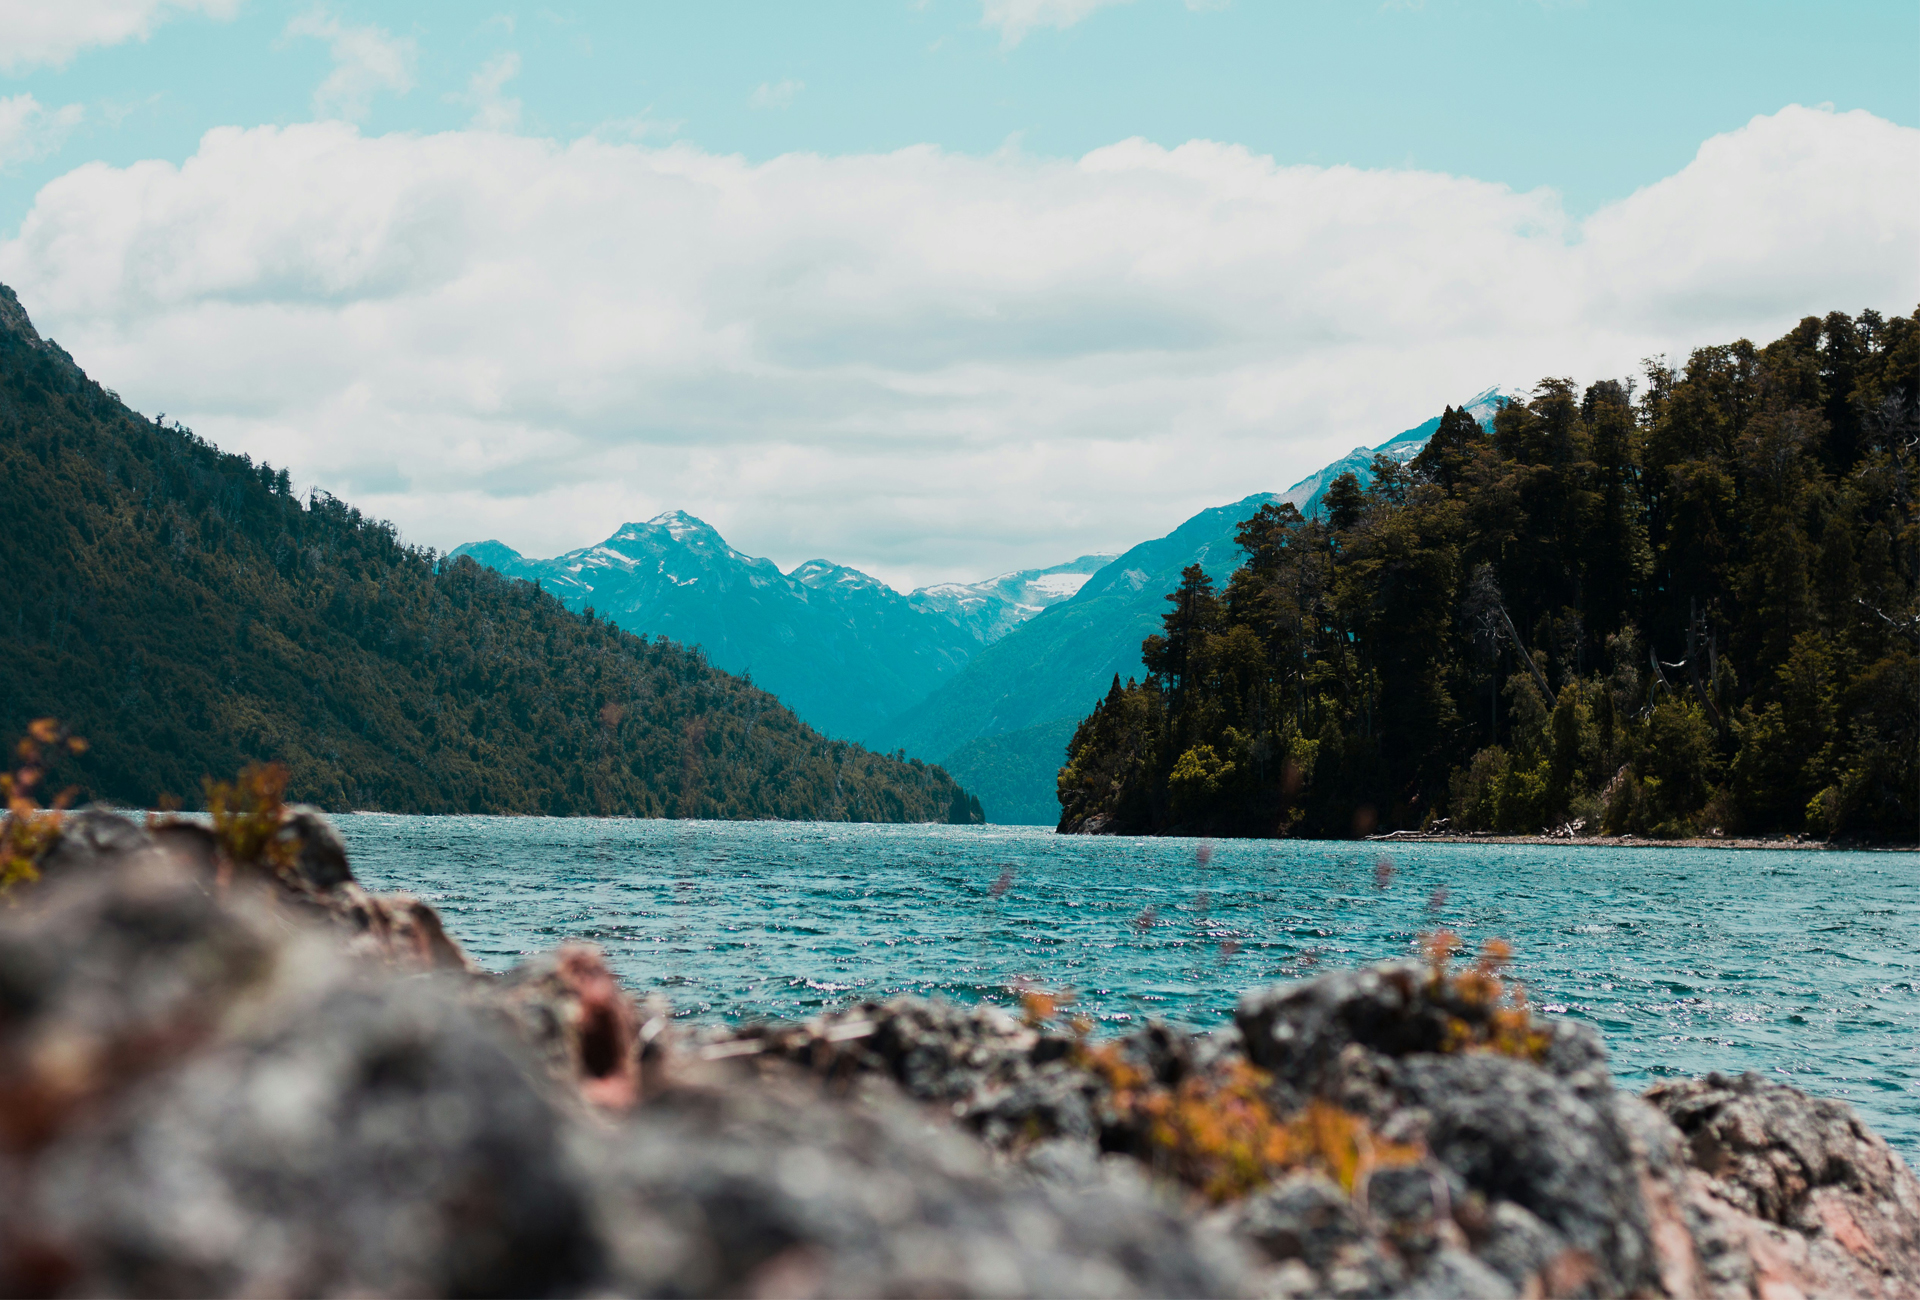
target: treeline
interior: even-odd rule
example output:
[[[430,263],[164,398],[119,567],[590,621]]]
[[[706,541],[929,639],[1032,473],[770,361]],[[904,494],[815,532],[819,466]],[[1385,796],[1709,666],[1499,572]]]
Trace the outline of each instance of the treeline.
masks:
[[[1143,644],[1144,680],[1119,683],[1076,731],[1058,780],[1063,830],[1258,836],[1424,828],[1446,817],[1453,828],[1529,834],[1556,827],[1657,836],[1789,832],[1872,841],[1914,840],[1920,828],[1920,502],[1920,334],[1913,317],[1811,317],[1768,347],[1742,342],[1695,351],[1682,371],[1650,362],[1641,383],[1547,381],[1497,414],[1490,433],[1455,409],[1410,465],[1378,457],[1369,488],[1348,474],[1329,488],[1325,519],[1305,520],[1290,506],[1266,506],[1239,530],[1246,559],[1222,592],[1196,567],[1187,570],[1160,634]]]
[[[291,770],[289,796],[334,809],[888,821],[981,820],[979,807],[942,770],[821,738],[770,695],[708,665],[698,653],[570,612],[534,585],[400,543],[391,527],[320,493],[305,504],[291,495],[287,474],[137,417],[34,332],[11,292],[0,285],[0,652],[0,731],[17,736],[34,717],[57,716],[93,743],[51,778],[80,785],[80,796],[152,807],[164,799],[196,804],[205,776],[228,776],[251,760],[279,760]]]

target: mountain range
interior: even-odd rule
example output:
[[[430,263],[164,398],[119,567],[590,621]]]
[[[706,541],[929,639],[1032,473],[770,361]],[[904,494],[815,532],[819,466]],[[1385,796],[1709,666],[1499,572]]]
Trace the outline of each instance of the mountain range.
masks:
[[[600,543],[545,560],[528,558],[495,540],[458,546],[452,557],[467,556],[507,576],[535,581],[573,610],[589,610],[627,630],[699,646],[715,668],[750,676],[818,730],[840,739],[861,740],[961,670],[973,654],[1048,607],[1068,598],[1113,556],[1093,555],[1050,567],[1005,574],[973,585],[941,584],[903,595],[875,577],[824,559],[809,560],[784,573],[773,561],[746,555],[729,545],[713,527],[676,509],[642,523],[629,523]]]
[[[1342,472],[1369,484],[1375,454],[1408,462],[1440,425],[1438,415],[1371,448],[1360,447],[1279,494],[1261,492],[1196,514],[1164,537],[1140,543],[1119,555],[1101,554],[967,584],[942,584],[903,594],[861,571],[816,558],[783,573],[774,562],[735,551],[713,528],[681,510],[622,527],[604,542],[547,560],[528,559],[496,540],[467,544],[455,550],[509,576],[537,581],[571,609],[590,609],[624,629],[700,646],[714,667],[749,675],[822,732],[936,762],[979,798],[998,823],[1052,824],[1059,818],[1053,779],[1075,726],[1118,676],[1138,675],[1141,640],[1158,630],[1166,599],[1186,565],[1199,563],[1220,583],[1239,565],[1238,525],[1268,501],[1288,501],[1310,516],[1320,513],[1326,490]],[[1510,397],[1491,387],[1462,404],[1484,426]]]

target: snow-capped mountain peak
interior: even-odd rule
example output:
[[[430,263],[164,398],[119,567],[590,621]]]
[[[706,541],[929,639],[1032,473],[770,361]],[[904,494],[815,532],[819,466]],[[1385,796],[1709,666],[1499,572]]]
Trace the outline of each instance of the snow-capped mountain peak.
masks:
[[[991,644],[1031,617],[1074,596],[1092,574],[1116,557],[1102,553],[1079,557],[1061,565],[1004,573],[974,584],[941,583],[915,590],[908,599],[926,608],[942,612],[976,630],[983,644]]]
[[[679,508],[663,512],[647,521],[645,526],[665,530],[674,541],[683,543],[696,542],[725,544],[716,530],[704,521]]]
[[[1483,425],[1490,422],[1499,409],[1510,402],[1522,399],[1519,390],[1496,385],[1484,390],[1463,404],[1461,409],[1465,410]]]
[[[787,577],[811,590],[836,590],[844,592],[860,590],[898,594],[886,583],[864,572],[823,559],[816,558],[802,563],[787,573]]]

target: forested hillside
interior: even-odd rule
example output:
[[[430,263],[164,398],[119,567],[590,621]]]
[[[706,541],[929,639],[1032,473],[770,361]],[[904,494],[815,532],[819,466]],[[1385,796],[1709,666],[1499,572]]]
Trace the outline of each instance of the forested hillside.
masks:
[[[1920,517],[1919,335],[1912,317],[1812,317],[1766,348],[1744,342],[1698,350],[1681,370],[1654,362],[1638,384],[1550,379],[1496,416],[1491,432],[1451,408],[1428,446],[1406,467],[1381,458],[1371,488],[1346,475],[1329,489],[1325,522],[1304,520],[1290,505],[1264,505],[1239,532],[1247,558],[1221,591],[1198,566],[1187,570],[1159,633],[1143,644],[1144,679],[1114,687],[1076,732],[1058,782],[1065,830],[1233,835],[1343,835],[1372,828],[1420,828],[1443,816],[1456,828],[1528,833],[1578,820],[1589,830],[1658,835],[1784,832],[1911,842],[1920,828]]]
[[[169,795],[193,805],[207,776],[228,776],[249,760],[281,760],[291,769],[290,796],[341,809],[903,821],[979,819],[979,810],[940,768],[900,761],[818,736],[771,696],[668,641],[639,638],[567,609],[535,586],[401,544],[391,528],[321,494],[306,505],[290,495],[288,475],[136,416],[34,331],[11,291],[0,285],[0,553],[8,580],[0,600],[0,730],[15,736],[36,716],[57,715],[93,745],[56,778],[78,782],[85,796],[148,806]]]
[[[1194,514],[1167,535],[1138,544],[1097,570],[1069,601],[1012,631],[1003,641],[981,653],[931,695],[869,736],[873,741],[935,759],[986,799],[996,820],[1051,825],[1060,818],[1056,781],[1066,742],[1085,711],[1101,699],[1112,676],[1137,669],[1141,639],[1160,625],[1161,595],[1190,563],[1200,563],[1215,580],[1226,581],[1241,558],[1235,530],[1264,501],[1290,502],[1310,517],[1323,513],[1325,490],[1350,466],[1362,482],[1371,482],[1375,455],[1403,464],[1421,449],[1440,423],[1437,416],[1367,449],[1359,448],[1292,485],[1284,494],[1260,493]],[[1507,396],[1491,387],[1470,398],[1462,409],[1489,422]]]

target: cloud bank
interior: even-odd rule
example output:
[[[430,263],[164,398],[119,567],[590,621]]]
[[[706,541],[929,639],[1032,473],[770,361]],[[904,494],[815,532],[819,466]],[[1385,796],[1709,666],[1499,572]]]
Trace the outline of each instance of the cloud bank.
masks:
[[[1632,374],[1641,357],[1739,337],[1772,338],[1800,316],[1832,309],[1910,311],[1920,294],[1920,132],[1867,115],[1791,107],[1706,142],[1685,169],[1576,224],[1554,196],[1428,172],[1287,166],[1227,144],[1122,142],[1073,160],[956,155],[925,147],[872,156],[787,155],[766,162],[589,137],[568,145],[487,131],[365,137],[344,123],[211,131],[185,164],[87,165],[46,185],[16,238],[0,245],[0,277],[86,367],[144,411],[166,410],[224,446],[266,458],[397,522],[410,539],[439,546],[490,536],[548,555],[676,505],[709,519],[742,549],[790,563],[822,554],[902,583],[981,575],[1157,536],[1196,509],[1287,484],[1359,443],[1375,442],[1494,382]]]
[[[215,18],[231,18],[237,11],[241,0],[0,0],[0,72],[11,74],[42,66],[63,66],[84,48],[112,45],[134,39],[145,40],[157,25],[175,13],[202,13]]]

